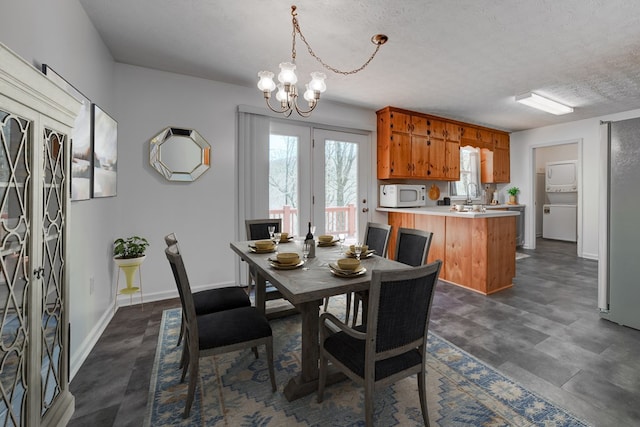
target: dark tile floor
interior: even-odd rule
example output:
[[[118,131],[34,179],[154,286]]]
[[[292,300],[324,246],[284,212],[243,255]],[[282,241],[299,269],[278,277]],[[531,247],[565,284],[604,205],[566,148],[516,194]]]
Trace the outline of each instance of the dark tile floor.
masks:
[[[640,332],[600,319],[596,308],[597,288],[597,262],[576,257],[576,244],[539,239],[537,249],[533,251],[522,250],[531,257],[517,261],[517,274],[513,288],[487,297],[441,282],[435,297],[430,326],[433,331],[496,368],[521,384],[596,426],[634,426],[640,423]],[[71,391],[76,397],[76,409],[70,426],[141,426],[145,415],[149,384],[162,312],[166,308],[179,306],[179,301],[175,299],[145,304],[143,312],[139,306],[120,308],[71,384]]]

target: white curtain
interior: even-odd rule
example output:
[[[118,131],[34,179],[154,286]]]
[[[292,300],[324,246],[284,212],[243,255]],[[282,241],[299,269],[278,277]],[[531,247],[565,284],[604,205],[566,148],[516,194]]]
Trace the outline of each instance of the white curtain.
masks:
[[[246,240],[245,219],[268,218],[269,203],[269,189],[268,185],[269,165],[270,118],[266,116],[238,111],[238,142],[236,163],[237,167],[237,181],[236,201],[237,215],[235,227],[235,240]],[[236,277],[238,283],[247,284],[247,275],[246,266],[236,257]]]

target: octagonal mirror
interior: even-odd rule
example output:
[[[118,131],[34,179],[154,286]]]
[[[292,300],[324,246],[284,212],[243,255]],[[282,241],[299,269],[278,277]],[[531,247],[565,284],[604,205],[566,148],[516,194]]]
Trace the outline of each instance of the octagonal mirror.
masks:
[[[168,127],[150,140],[150,165],[168,180],[175,181],[192,182],[210,168],[210,145],[196,130],[172,127]]]

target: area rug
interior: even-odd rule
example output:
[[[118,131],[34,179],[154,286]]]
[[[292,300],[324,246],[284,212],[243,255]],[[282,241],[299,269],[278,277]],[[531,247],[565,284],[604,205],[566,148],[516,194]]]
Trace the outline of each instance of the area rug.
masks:
[[[294,316],[272,321],[277,391],[272,394],[264,350],[260,348],[260,358],[256,359],[250,350],[234,352],[200,359],[200,376],[190,416],[187,420],[182,418],[187,391],[187,382],[181,383],[179,364],[181,347],[176,347],[181,317],[180,308],[164,311],[152,377],[145,426],[364,426],[363,389],[348,380],[326,387],[323,403],[317,403],[315,394],[291,402],[287,401],[282,392],[285,384],[299,369],[300,345],[300,317]],[[435,334],[429,332],[427,378],[429,415],[431,426],[587,426],[584,422],[519,385],[472,356]],[[423,426],[418,396],[417,381],[414,375],[376,393],[374,405],[376,426]]]

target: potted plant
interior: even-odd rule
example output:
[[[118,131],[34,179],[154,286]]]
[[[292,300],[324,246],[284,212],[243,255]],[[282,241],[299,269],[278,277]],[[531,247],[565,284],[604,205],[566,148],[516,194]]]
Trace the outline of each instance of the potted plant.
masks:
[[[115,259],[131,259],[145,256],[146,249],[149,245],[148,241],[144,238],[137,236],[132,236],[127,238],[119,238],[114,241],[114,246],[113,253]]]
[[[517,196],[520,190],[519,189],[519,188],[514,186],[508,189],[507,192],[509,195],[509,200],[508,204],[517,204]]]
[[[133,286],[133,279],[135,273],[146,258],[145,252],[150,243],[146,239],[138,236],[132,236],[125,238],[119,238],[114,241],[114,246],[113,250],[114,260],[118,266],[125,274],[127,282],[127,288],[120,291],[120,293],[129,294],[137,292],[141,288]]]

